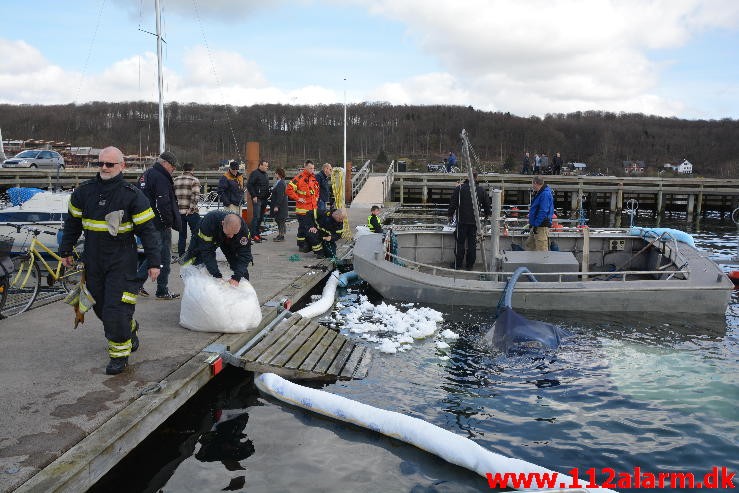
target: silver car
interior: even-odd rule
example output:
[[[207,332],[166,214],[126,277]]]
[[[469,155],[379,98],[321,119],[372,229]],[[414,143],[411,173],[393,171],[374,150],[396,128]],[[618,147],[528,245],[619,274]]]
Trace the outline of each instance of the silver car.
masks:
[[[59,167],[64,168],[64,158],[57,152],[49,150],[26,150],[21,152],[11,159],[7,159],[2,163],[2,168],[25,168],[34,169],[39,168],[56,169]]]

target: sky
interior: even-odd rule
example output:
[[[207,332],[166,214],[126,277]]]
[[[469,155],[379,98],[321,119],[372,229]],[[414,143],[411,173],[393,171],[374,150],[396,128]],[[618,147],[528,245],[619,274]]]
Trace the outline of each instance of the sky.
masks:
[[[591,110],[641,113],[691,119],[739,119],[739,1],[726,0],[162,0],[164,100],[241,106],[264,103],[301,104],[379,102],[414,105],[459,105],[526,116]],[[0,36],[0,104],[64,104],[72,102],[158,100],[154,0],[0,0],[4,21]]]

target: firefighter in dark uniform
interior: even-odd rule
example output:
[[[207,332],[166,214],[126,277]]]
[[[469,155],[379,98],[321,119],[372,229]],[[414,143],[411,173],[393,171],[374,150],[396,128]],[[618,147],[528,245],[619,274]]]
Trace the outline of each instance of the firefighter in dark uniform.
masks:
[[[226,258],[233,273],[228,283],[236,287],[242,278],[249,280],[248,266],[252,261],[251,245],[248,227],[240,215],[228,210],[215,210],[206,214],[201,221],[197,231],[183,260],[184,265],[195,265],[204,264],[210,274],[216,278],[222,278],[216,258],[216,249],[220,247]]]
[[[336,242],[343,235],[344,220],[346,216],[346,212],[340,209],[323,210],[322,213],[314,209],[314,222],[313,226],[309,228],[306,237],[306,241],[317,258],[334,257],[336,252]]]
[[[159,276],[161,262],[159,241],[153,222],[154,214],[148,200],[138,188],[124,180],[122,171],[125,166],[123,155],[116,147],[107,147],[100,152],[99,159],[100,171],[96,177],[83,183],[72,193],[69,204],[69,215],[65,221],[59,253],[65,266],[71,266],[73,248],[84,229],[85,241],[83,257],[87,287],[95,301],[94,310],[103,323],[110,359],[105,372],[111,375],[120,373],[127,367],[129,354],[138,349],[139,341],[137,336],[138,324],[133,318],[139,283],[136,278],[137,250],[134,235],[140,236],[150,267],[147,274],[154,280]]]

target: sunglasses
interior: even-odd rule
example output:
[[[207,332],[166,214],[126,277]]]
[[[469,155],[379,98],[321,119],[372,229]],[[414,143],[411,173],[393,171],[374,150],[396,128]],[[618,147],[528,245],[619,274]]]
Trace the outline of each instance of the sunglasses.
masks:
[[[99,161],[98,163],[97,161],[97,166],[99,167],[114,168],[117,164],[121,164],[119,163],[115,163]]]

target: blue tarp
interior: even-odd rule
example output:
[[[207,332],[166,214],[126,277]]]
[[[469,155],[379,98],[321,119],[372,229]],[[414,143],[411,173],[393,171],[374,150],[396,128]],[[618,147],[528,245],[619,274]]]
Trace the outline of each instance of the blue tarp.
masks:
[[[630,231],[630,235],[635,236],[640,236],[646,240],[650,241],[663,235],[665,240],[672,238],[678,241],[689,245],[695,248],[695,243],[693,237],[688,233],[676,229],[666,228],[654,228],[632,227]]]
[[[7,190],[7,193],[13,206],[19,205],[27,201],[32,197],[38,193],[45,191],[39,188],[21,187],[12,187]]]

